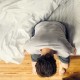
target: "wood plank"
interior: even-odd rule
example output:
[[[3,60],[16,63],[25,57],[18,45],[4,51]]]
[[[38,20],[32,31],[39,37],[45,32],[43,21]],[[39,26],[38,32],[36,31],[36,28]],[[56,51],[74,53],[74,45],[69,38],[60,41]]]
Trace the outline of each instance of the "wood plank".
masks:
[[[79,56],[73,57],[75,56],[71,57],[71,59],[70,66],[68,70],[67,69],[67,73],[63,76],[59,76],[58,74],[58,70],[57,73],[53,76],[48,78],[44,78],[37,76],[39,75],[34,75],[32,72],[31,60],[29,55],[26,55],[25,58],[21,64],[17,64],[7,63],[8,64],[4,63],[6,62],[0,61],[0,80],[62,80],[62,78],[65,78],[73,74],[79,74],[80,70],[80,56],[78,57]],[[57,61],[57,66],[58,64],[58,60],[56,57]]]

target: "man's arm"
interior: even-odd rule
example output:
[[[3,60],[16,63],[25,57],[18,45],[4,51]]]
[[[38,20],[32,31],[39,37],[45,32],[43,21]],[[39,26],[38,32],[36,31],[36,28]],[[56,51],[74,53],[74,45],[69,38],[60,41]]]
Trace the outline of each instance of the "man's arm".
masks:
[[[59,74],[63,74],[67,71],[65,70],[68,69],[70,61],[70,57],[65,58],[61,57],[59,57],[60,61],[59,62]],[[76,48],[74,48],[73,51],[72,55],[75,56],[76,56]]]
[[[59,74],[62,75],[65,73],[69,66],[70,60],[70,56],[66,58],[65,58],[58,56],[59,58]]]
[[[69,63],[62,63],[60,60],[59,62],[59,75],[63,75],[65,73],[69,66]]]
[[[68,69],[69,65],[69,63],[64,63],[60,62],[60,63],[62,67],[62,68],[67,69]]]
[[[32,60],[32,70],[33,74],[36,74],[36,67],[35,69],[36,62],[33,62]]]

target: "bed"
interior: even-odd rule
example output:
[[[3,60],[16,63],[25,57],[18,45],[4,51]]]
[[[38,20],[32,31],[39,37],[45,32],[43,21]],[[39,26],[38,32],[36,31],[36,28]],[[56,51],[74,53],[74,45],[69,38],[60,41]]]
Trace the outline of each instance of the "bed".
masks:
[[[79,15],[80,17],[78,10],[80,6],[79,6],[80,0],[76,1],[77,0],[0,0],[0,60],[2,60],[6,62],[7,63],[9,62],[18,64],[21,63],[25,55],[24,52],[24,46],[27,41],[32,37],[34,33],[34,29],[36,25],[42,21],[53,20],[62,22],[67,28],[68,32],[69,30],[68,38],[71,44],[76,47],[78,56],[79,54],[79,43],[80,45],[79,36],[79,19]],[[76,33],[74,36],[74,30],[76,30]],[[78,9],[76,10],[75,8],[74,10],[74,6]],[[74,12],[73,13],[73,14],[70,13]],[[75,17],[72,16],[76,15],[75,16]],[[75,5],[73,4],[76,3]],[[66,16],[65,14],[66,12]],[[74,20],[75,18],[75,22]],[[76,25],[76,29],[75,28]]]

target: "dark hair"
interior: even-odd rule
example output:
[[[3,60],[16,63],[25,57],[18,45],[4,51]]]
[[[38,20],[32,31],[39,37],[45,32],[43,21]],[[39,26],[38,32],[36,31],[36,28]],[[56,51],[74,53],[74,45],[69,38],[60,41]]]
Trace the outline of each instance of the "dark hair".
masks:
[[[39,58],[38,59],[36,65],[35,64],[37,74],[42,77],[49,77],[56,73],[56,68],[57,68],[55,59],[54,58],[53,54],[49,53],[45,54],[47,55],[43,55]]]

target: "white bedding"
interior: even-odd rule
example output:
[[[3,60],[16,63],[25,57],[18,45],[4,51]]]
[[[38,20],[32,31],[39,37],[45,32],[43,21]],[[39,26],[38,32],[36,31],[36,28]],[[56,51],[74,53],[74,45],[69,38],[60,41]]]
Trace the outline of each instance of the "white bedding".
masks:
[[[32,36],[33,31],[33,27],[36,27],[34,26],[40,22],[40,21],[47,20],[48,18],[54,10],[58,7],[59,3],[54,2],[56,1],[50,0],[0,0],[0,60],[4,60],[6,62],[19,63],[21,63],[22,59],[23,59],[25,54],[24,53],[24,46],[25,42],[31,38]]]
[[[63,22],[67,24],[68,26],[68,30],[69,28],[70,34],[69,39],[71,43],[75,43],[78,51],[79,51],[78,49],[80,48],[78,42],[79,44],[79,37],[75,36],[77,40],[72,41],[73,37],[72,39],[72,34],[74,30],[73,29],[71,33],[70,29],[71,31],[73,24],[73,15],[71,15],[75,12],[72,13],[72,11],[74,11],[73,7],[71,7],[73,4],[74,0],[5,0],[0,0],[0,60],[5,60],[3,61],[8,62],[16,63],[18,64],[22,62],[23,59],[25,54],[24,53],[24,48],[25,42],[29,40],[32,37],[33,29],[35,26],[36,25],[41,21],[48,20],[55,20]],[[75,26],[76,24],[79,28],[79,24],[77,24],[80,18],[78,16],[76,19]],[[79,0],[75,0],[77,4],[78,1],[78,4],[80,3]],[[80,16],[79,14],[75,14],[79,16]],[[79,7],[76,8],[79,8],[80,7],[80,6],[78,5]],[[78,12],[78,11],[79,10],[75,11]],[[76,36],[78,34],[77,32]],[[78,29],[77,31],[79,32]],[[53,15],[52,13],[53,11]]]
[[[56,9],[54,13],[53,11],[53,13],[50,17],[49,20],[53,20],[62,22],[66,27],[66,28],[68,32],[68,39],[70,43],[74,46],[75,46],[76,50],[77,50],[76,54],[79,55],[80,55],[80,0],[68,0],[68,1]]]

